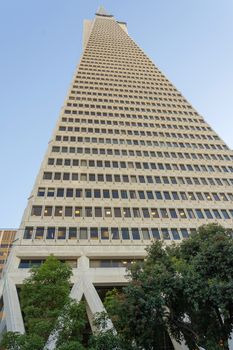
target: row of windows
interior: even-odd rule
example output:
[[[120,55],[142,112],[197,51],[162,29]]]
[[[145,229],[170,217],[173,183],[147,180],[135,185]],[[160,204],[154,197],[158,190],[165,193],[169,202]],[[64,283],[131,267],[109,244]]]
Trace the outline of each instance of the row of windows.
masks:
[[[233,201],[233,193],[224,194],[226,193],[194,192],[161,191],[148,191],[136,190],[100,189],[84,189],[62,188],[49,188],[39,187],[37,194],[38,197],[46,197],[77,198],[82,198],[84,199],[89,198],[102,199],[100,198],[109,199],[121,199],[160,200],[182,200],[205,201]]]
[[[19,264],[18,268],[27,268],[38,267],[42,265],[45,261],[45,259],[21,259]],[[77,268],[77,259],[60,259],[59,258],[60,262],[66,263],[72,267],[73,268]]]
[[[148,100],[155,101],[159,101],[155,104],[161,107],[167,105],[172,106],[167,101],[178,103],[177,99],[173,98],[162,98],[157,96],[147,96],[145,93],[143,96],[135,95],[127,95],[120,93],[104,93],[98,92],[88,93],[85,91],[80,91],[76,93],[71,89],[66,105],[68,107],[76,107],[76,102],[71,101],[80,101],[85,103],[86,101],[91,102],[103,102],[107,99],[101,97],[115,98],[119,99],[123,98],[128,100],[128,99],[132,98],[137,101],[138,100],[143,105],[148,105],[152,103]],[[139,119],[143,119],[160,120],[168,122],[169,121],[189,122],[198,123],[198,119],[194,118],[177,117],[177,118],[169,116],[164,117],[160,116],[148,115],[135,115],[133,114],[129,116],[134,119],[138,118]],[[207,126],[195,126],[195,130],[211,130],[211,128]],[[121,117],[125,118],[129,115],[123,114],[115,113],[111,115],[117,118]],[[64,120],[62,121],[74,122],[78,122],[73,118],[63,118],[68,120]],[[186,108],[192,108],[188,104]],[[146,102],[142,102],[140,101],[145,100]],[[67,119],[74,119],[72,121]],[[92,97],[86,97],[87,95]],[[113,101],[112,99],[107,101]],[[184,103],[181,99],[180,101]],[[90,123],[92,124],[96,122]]]
[[[104,149],[104,151],[101,149],[81,147],[77,149],[77,152],[87,154],[105,154],[118,156],[143,157],[161,158],[182,159],[204,160],[233,161],[233,155],[221,154],[196,153],[178,152],[156,151],[145,150],[147,151],[140,150],[120,149]],[[91,142],[92,138],[87,138],[71,136],[63,136],[62,139],[63,141],[68,142],[87,142],[85,141]],[[66,152],[69,150],[63,146],[53,146],[52,149],[53,152]],[[60,134],[59,136],[56,136],[56,141],[62,140]],[[145,141],[141,139],[140,145],[143,146],[145,145]],[[123,140],[118,140],[121,145]],[[105,141],[109,141],[106,138]],[[56,147],[60,147],[61,148],[56,148]]]
[[[126,183],[161,184],[176,184],[199,185],[224,185],[233,186],[233,179],[206,178],[176,177],[160,176],[156,176],[132,175],[107,174],[81,173],[71,173],[63,172],[65,173],[57,172],[43,172],[43,180],[53,180],[76,181],[104,182],[122,183]]]
[[[141,140],[133,139],[134,140],[130,139],[105,138],[89,137],[85,137],[79,136],[81,137],[77,137],[75,142],[87,142],[103,144],[119,144],[134,145],[132,146],[139,145],[143,146],[168,147],[172,147],[196,149],[205,149],[209,150],[213,149],[218,150],[223,150],[227,149],[227,146],[223,144],[216,144],[194,143],[179,142],[163,141],[158,141],[139,139]],[[60,126],[58,131],[66,131],[62,129],[65,129],[69,132],[76,132],[76,128]]]
[[[233,209],[228,210],[222,209],[188,209],[178,208],[180,209],[170,208],[171,209],[163,208],[158,209],[156,208],[151,208],[111,207],[83,207],[79,206],[75,207],[69,206],[61,207],[63,206],[48,206],[34,205],[32,207],[31,216],[46,217],[66,217],[75,218],[79,217],[100,218],[126,218],[163,219],[165,218],[170,219],[233,219]]]
[[[137,261],[138,262],[143,261],[142,259],[138,259],[134,260],[125,258],[127,259],[90,259],[89,262],[89,267],[92,268],[127,268],[133,264]],[[42,265],[45,261],[44,259],[21,259],[18,268],[27,268],[38,267]],[[64,260],[58,259],[62,262],[65,262],[73,268],[77,268],[77,259],[68,259]]]
[[[233,172],[233,166],[222,166],[212,165],[194,164],[160,163],[138,162],[130,162],[120,161],[122,162],[114,161],[109,161],[81,159],[73,159],[72,163],[73,166],[86,167],[107,168],[118,169],[136,169],[157,170],[155,169],[162,170],[186,171],[205,172]],[[54,153],[58,150],[56,145],[52,149]],[[62,149],[67,151],[67,147],[62,147]],[[51,165],[53,164],[48,164]]]
[[[161,107],[174,108],[178,109],[180,108],[184,109],[191,108],[190,106],[183,105],[177,104],[179,103],[173,104],[165,102],[158,98],[151,99],[151,101],[145,101],[144,103],[144,99],[142,96],[138,96],[138,100],[136,96],[128,95],[122,95],[122,97],[118,97],[116,100],[114,97],[114,99],[110,96],[105,96],[108,98],[95,98],[97,97],[89,98],[78,98],[75,100],[83,102],[86,101],[101,103],[103,102],[106,103],[134,105],[151,106]],[[81,103],[73,102],[75,103],[67,102],[66,106],[69,107],[79,107]],[[104,73],[107,74],[109,73]],[[152,127],[154,126],[153,124]]]
[[[174,116],[179,115],[179,116],[183,115],[187,116],[189,115],[193,115],[193,113],[180,110],[179,111],[175,110],[171,110],[163,109],[161,106],[161,109],[148,108],[118,107],[119,108],[110,105],[106,106],[107,105],[89,105],[89,106],[93,106],[91,108],[96,109],[104,109],[104,110],[108,109],[108,115],[110,114],[109,111],[124,111],[125,115],[122,116],[126,116],[128,111],[132,112],[131,113],[128,118],[136,118],[131,114],[136,112],[139,113],[155,113],[156,115],[153,119],[155,119],[160,116],[156,114],[159,114]],[[87,104],[83,105],[84,104],[78,104],[84,107],[78,107],[80,108],[84,108],[85,106],[85,111],[79,110],[77,113],[77,110],[65,109],[65,114],[70,114],[93,115],[99,115],[94,111],[90,111],[90,109]],[[93,87],[90,82],[84,86],[80,85],[81,83],[78,85],[73,85],[73,88],[76,88],[82,91],[86,89],[91,90],[97,89],[101,90],[101,86],[105,85],[104,86],[104,91],[106,91],[106,85],[103,84],[105,83],[96,83],[97,86]],[[120,87],[124,85],[120,84],[107,84],[110,86],[118,86]],[[99,114],[100,117],[103,114]],[[75,90],[72,90],[72,94],[73,92]],[[194,121],[197,122],[197,120]],[[201,122],[204,123],[204,121]],[[123,90],[126,91],[128,90]]]
[[[219,140],[219,137],[216,135],[209,135],[203,134],[197,133],[199,134],[191,133],[169,132],[149,131],[137,129],[123,129],[115,128],[117,129],[112,128],[108,129],[104,128],[100,128],[80,127],[74,127],[72,131],[79,132],[89,133],[100,134],[123,135],[138,136],[162,137],[171,138],[182,139],[205,140]],[[66,130],[66,126],[60,126],[59,129],[60,131],[64,131]],[[72,111],[76,112],[77,115],[77,111]],[[89,115],[89,111],[88,114],[86,115]]]
[[[152,127],[168,129],[173,129],[171,128],[177,129],[196,130],[211,131],[211,128],[206,126],[207,127],[197,125],[197,126],[192,125],[172,124],[159,124],[140,122],[132,122],[121,120],[117,120],[115,119],[121,116],[126,117],[126,115],[112,114],[112,117],[114,117],[114,120],[109,119],[109,115],[106,113],[102,113],[103,116],[107,117],[107,119],[90,119],[70,118],[62,117],[62,122],[69,123],[95,124],[108,125],[113,125],[115,126],[120,125],[124,126],[148,127]],[[76,104],[67,103],[68,106],[72,105],[74,107]],[[170,119],[171,118],[167,117],[166,122]]]
[[[93,68],[87,69],[85,69],[90,67],[83,68],[83,64],[79,69],[77,74],[76,77],[78,80],[74,79],[74,83],[78,83],[80,78],[86,78],[86,76],[95,76],[100,77],[104,76],[111,77],[123,78],[136,79],[151,80],[151,76],[156,82],[160,82],[164,81],[165,84],[169,83],[170,84],[168,80],[161,74],[155,70],[150,72],[143,71],[139,69],[131,70],[124,67],[122,69],[110,67],[103,66],[97,68]],[[186,105],[182,105],[178,107],[187,108],[187,106]],[[169,104],[165,106],[167,107],[171,106],[174,107],[177,105],[171,105]],[[119,48],[123,48],[120,46],[119,44]],[[192,106],[188,106],[190,109],[191,107]],[[102,47],[105,45],[101,45]],[[131,98],[133,97],[132,95]]]
[[[171,229],[161,228],[130,228],[124,227],[120,228],[116,227],[100,227],[102,228],[94,227],[89,228],[85,227],[68,227],[70,228],[62,227],[46,227],[39,227],[33,228],[32,226],[25,227],[24,235],[24,239],[53,239],[90,240],[151,240],[155,239],[158,240],[162,239],[169,240],[178,240],[184,238],[188,238],[189,234],[196,232],[196,229],[189,229],[183,228],[179,229],[175,228]]]

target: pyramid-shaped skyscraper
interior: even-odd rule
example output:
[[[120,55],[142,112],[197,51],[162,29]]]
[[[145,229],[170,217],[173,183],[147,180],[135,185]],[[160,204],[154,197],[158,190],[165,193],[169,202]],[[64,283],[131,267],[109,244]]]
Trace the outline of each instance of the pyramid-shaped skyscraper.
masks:
[[[16,287],[22,283],[32,265],[40,265],[50,253],[71,264],[74,271],[72,295],[78,300],[85,294],[90,316],[103,308],[96,289],[104,286],[109,287],[126,283],[125,268],[134,261],[144,259],[146,254],[145,247],[155,240],[163,240],[168,243],[185,239],[202,224],[217,222],[226,227],[233,228],[233,153],[191,105],[128,35],[126,23],[118,21],[101,8],[93,20],[84,21],[83,52],[53,134],[30,196],[5,274],[2,289],[5,315],[1,324],[1,330],[5,329],[23,332],[24,328]]]

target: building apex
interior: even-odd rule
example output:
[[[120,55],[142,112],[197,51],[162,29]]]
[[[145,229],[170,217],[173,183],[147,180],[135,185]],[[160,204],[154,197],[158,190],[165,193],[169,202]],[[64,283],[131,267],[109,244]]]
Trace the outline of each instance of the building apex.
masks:
[[[98,9],[96,13],[96,15],[100,16],[111,17],[112,17],[112,15],[108,13],[104,7],[104,6],[101,5]]]

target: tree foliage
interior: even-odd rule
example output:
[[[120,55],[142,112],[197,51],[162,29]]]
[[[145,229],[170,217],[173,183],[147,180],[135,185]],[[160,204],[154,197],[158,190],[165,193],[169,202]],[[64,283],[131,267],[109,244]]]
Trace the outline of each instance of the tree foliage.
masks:
[[[114,290],[107,295],[105,302],[106,308],[117,330],[120,337],[124,339],[125,346],[132,347],[136,349],[159,349],[165,341],[168,347],[169,340],[167,336],[167,331],[179,342],[184,339],[191,350],[201,346],[207,350],[228,349],[228,339],[233,328],[233,246],[232,237],[229,231],[218,225],[213,224],[200,227],[197,234],[193,234],[189,239],[184,241],[179,245],[164,246],[162,242],[157,242],[148,249],[148,257],[144,263],[137,264],[129,270],[130,283],[120,293]]]
[[[20,301],[25,323],[26,334],[22,334],[10,332],[6,333],[1,344],[4,348],[11,350],[42,350],[46,343],[50,334],[54,332],[58,332],[57,350],[81,350],[85,349],[82,344],[83,338],[83,333],[87,322],[85,306],[82,302],[78,304],[70,299],[70,279],[72,272],[70,266],[61,262],[52,255],[38,268],[32,268],[30,277],[24,281],[20,294]]]

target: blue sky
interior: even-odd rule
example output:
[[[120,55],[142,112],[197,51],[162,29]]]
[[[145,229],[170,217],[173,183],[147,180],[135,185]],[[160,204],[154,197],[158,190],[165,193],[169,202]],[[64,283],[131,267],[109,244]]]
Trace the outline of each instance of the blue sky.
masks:
[[[1,102],[0,125],[0,227],[18,227],[41,162],[80,55],[82,35],[82,23],[84,18],[92,18],[99,5],[104,5],[108,11],[114,14],[116,18],[127,22],[129,33],[132,37],[226,142],[233,149],[233,118],[232,114],[233,98],[233,0],[100,0],[42,0],[38,1],[26,0],[0,0],[0,98]]]

